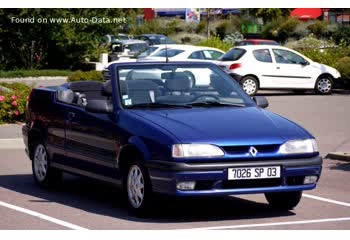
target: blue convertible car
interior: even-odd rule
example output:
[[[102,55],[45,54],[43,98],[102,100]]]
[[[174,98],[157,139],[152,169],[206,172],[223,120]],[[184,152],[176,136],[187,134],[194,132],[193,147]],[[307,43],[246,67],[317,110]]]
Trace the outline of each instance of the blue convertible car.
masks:
[[[321,173],[322,161],[314,137],[306,130],[294,123],[280,116],[263,109],[269,105],[265,97],[250,98],[232,78],[224,73],[220,68],[210,63],[186,62],[154,62],[132,63],[112,64],[109,69],[111,80],[104,82],[89,81],[67,83],[61,86],[34,89],[29,97],[26,124],[23,128],[23,135],[27,153],[32,162],[34,181],[41,186],[49,186],[60,181],[64,172],[82,175],[118,184],[122,187],[125,198],[131,210],[137,213],[145,213],[157,193],[182,196],[207,196],[264,193],[271,206],[286,210],[294,208],[299,202],[303,191],[315,188]]]

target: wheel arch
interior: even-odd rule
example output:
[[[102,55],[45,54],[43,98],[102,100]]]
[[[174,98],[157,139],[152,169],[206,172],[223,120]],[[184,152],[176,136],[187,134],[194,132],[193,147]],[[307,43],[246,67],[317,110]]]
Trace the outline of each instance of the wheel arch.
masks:
[[[330,77],[331,80],[334,85],[334,79],[335,79],[332,74],[328,73],[321,73],[316,79],[315,83],[315,87],[316,87],[317,81],[322,77]]]
[[[146,161],[150,159],[150,154],[146,146],[142,140],[138,137],[131,137],[126,145],[123,146],[117,158],[117,167],[122,170],[123,169],[127,166],[130,161],[130,159],[137,159],[142,161]]]

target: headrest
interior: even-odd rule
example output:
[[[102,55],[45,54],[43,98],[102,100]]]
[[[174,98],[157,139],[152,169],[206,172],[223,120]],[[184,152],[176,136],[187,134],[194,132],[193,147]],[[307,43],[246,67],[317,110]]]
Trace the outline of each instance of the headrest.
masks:
[[[79,92],[90,91],[100,91],[102,88],[102,82],[98,81],[75,81],[77,82],[72,82],[68,84],[68,86],[71,90]]]
[[[129,72],[126,77],[126,80],[136,80],[153,79],[158,79],[161,77],[156,72],[152,72],[142,71],[133,70]]]
[[[183,78],[188,78],[188,75],[184,72],[164,72],[166,73],[162,73],[161,76],[162,79],[173,79],[178,78],[176,79]]]
[[[234,89],[234,85],[228,82],[224,79],[222,79],[219,75],[215,74],[211,74],[210,77],[210,85],[221,95],[225,97],[230,96],[230,95]]]
[[[151,80],[129,80],[128,82],[127,80],[127,85],[130,90],[156,90],[158,89],[158,85]]]
[[[112,91],[113,93],[111,80],[109,80],[105,82],[102,85],[101,91],[101,95],[106,96],[112,96]]]
[[[57,91],[57,99],[62,102],[70,104],[73,102],[74,96],[74,92],[70,89],[63,89],[65,90],[61,90]]]

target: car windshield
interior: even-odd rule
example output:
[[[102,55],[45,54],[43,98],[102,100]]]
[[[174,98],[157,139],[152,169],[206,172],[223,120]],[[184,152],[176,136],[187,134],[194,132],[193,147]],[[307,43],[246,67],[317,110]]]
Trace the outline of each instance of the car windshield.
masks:
[[[150,46],[152,47],[148,47],[145,51],[141,52],[138,56],[140,58],[146,57],[150,55],[158,49],[160,47],[156,47]]]
[[[227,107],[243,107],[255,105],[252,100],[231,77],[227,75],[215,65],[211,64],[158,63],[156,64],[133,64],[120,66],[116,68],[117,77],[116,78],[119,84],[120,100],[124,108],[190,108]]]
[[[221,57],[220,60],[225,61],[234,61],[238,60],[245,54],[246,50],[239,48],[233,48],[230,50]]]

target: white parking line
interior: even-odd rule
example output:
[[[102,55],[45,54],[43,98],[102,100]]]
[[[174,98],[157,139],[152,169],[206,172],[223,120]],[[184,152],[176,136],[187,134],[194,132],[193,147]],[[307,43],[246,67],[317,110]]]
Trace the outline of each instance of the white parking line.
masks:
[[[343,202],[334,200],[321,197],[311,195],[303,193],[303,197],[309,198],[317,200],[331,203],[344,206],[350,207],[350,203]]]
[[[345,217],[347,218],[339,218],[319,219],[315,220],[295,221],[286,222],[270,223],[255,224],[235,225],[222,226],[208,227],[199,228],[183,229],[175,229],[178,230],[211,230],[230,229],[246,228],[261,227],[277,226],[290,225],[302,224],[317,223],[329,222],[346,221],[350,221],[350,217]]]
[[[75,230],[90,230],[67,222],[51,217],[37,212],[20,207],[10,204],[0,201],[0,205],[26,214],[31,215],[40,219],[42,219],[59,225]]]
[[[24,149],[24,143],[22,138],[12,138],[8,139],[0,139],[0,149]]]

